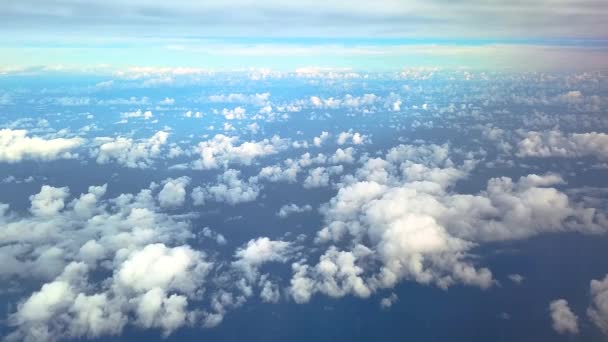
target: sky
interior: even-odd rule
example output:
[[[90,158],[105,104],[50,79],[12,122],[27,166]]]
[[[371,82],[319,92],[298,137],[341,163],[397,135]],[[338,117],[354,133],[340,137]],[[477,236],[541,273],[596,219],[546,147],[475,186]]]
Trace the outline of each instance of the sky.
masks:
[[[0,338],[1,342],[110,341],[386,341],[566,341],[605,342],[608,338],[608,79],[607,3],[603,1],[308,1],[134,1],[13,0],[0,3]]]
[[[589,65],[605,69],[608,25],[604,19],[607,13],[604,1],[540,1],[391,1],[306,1],[225,1],[219,2],[180,0],[168,2],[159,0],[133,1],[57,1],[25,0],[4,2],[0,11],[2,36],[1,59],[4,69],[32,67],[44,65],[85,68],[108,65],[114,68],[140,65],[153,66],[187,66],[218,69],[235,69],[249,67],[287,69],[313,65],[380,70],[419,66],[437,66],[530,70],[567,68],[577,71]]]

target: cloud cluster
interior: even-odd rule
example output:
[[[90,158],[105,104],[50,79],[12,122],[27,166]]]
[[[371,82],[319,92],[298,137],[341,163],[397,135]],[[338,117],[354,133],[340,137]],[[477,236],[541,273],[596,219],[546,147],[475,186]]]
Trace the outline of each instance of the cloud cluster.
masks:
[[[92,155],[99,164],[106,164],[111,162],[115,162],[123,166],[131,168],[147,168],[152,166],[156,158],[161,157],[162,148],[167,142],[169,133],[164,131],[158,131],[152,137],[136,141],[130,138],[122,137],[111,138],[107,137],[96,138],[94,142],[97,146],[92,150]]]
[[[248,241],[246,246],[238,249],[235,253],[235,258],[238,259],[232,263],[242,269],[247,275],[249,279],[253,278],[258,267],[268,262],[283,262],[287,261],[292,250],[291,245],[289,242],[277,240],[272,240],[266,237],[262,237]]]
[[[166,159],[180,156],[189,159],[170,167],[171,179],[166,173],[139,192],[108,196],[113,184],[96,186],[75,195],[71,180],[38,174],[6,176],[3,181],[25,205],[0,204],[0,278],[10,299],[6,323],[11,331],[9,340],[49,341],[118,335],[127,329],[154,329],[166,336],[183,326],[214,327],[232,310],[249,303],[308,302],[315,296],[374,298],[380,309],[389,309],[398,301],[396,285],[405,281],[447,289],[458,284],[486,289],[499,284],[484,256],[488,245],[550,233],[602,234],[607,232],[605,189],[581,187],[573,173],[545,173],[547,163],[513,157],[593,157],[606,160],[605,133],[565,133],[604,129],[608,122],[595,113],[579,125],[567,126],[594,106],[603,107],[603,99],[592,94],[600,79],[594,74],[575,74],[558,80],[566,88],[548,91],[545,82],[554,82],[556,75],[510,75],[508,91],[482,86],[493,75],[463,71],[444,73],[437,69],[409,69],[400,73],[360,74],[351,70],[311,67],[293,73],[255,70],[209,76],[201,69],[151,68],[136,69],[114,81],[86,90],[100,94],[119,87],[138,87],[181,82],[182,75],[192,82],[221,82],[221,89],[229,89],[239,77],[251,77],[242,89],[267,88],[267,77],[314,87],[301,99],[290,100],[283,90],[270,101],[270,93],[212,95],[201,98],[199,92],[180,91],[179,108],[173,108],[175,89],[151,97],[100,100],[73,95],[33,101],[37,105],[119,105],[123,118],[153,117],[137,107],[147,103],[166,126],[151,137],[127,133],[134,125],[119,125],[89,113],[78,113],[70,126],[58,132],[51,128],[76,108],[66,108],[62,118],[22,118],[9,123],[7,127],[26,127],[29,131],[1,131],[24,141],[27,148],[67,141],[71,130],[87,123],[79,132],[120,130],[105,138],[89,139],[90,156],[100,163],[142,169],[166,164]],[[586,328],[564,299],[542,304],[557,333],[574,334]],[[591,281],[589,307],[584,317],[604,331],[608,331],[607,279]],[[306,236],[270,229],[267,234],[228,236],[220,222],[243,217],[234,225],[261,224],[309,231]],[[504,105],[509,100],[520,106],[565,106],[569,113],[550,114],[544,107],[524,118]],[[22,160],[46,160],[73,157],[86,141],[46,159],[43,152],[22,153]],[[536,282],[535,278],[513,273],[499,276],[512,286]],[[296,190],[293,203],[269,198],[283,187]],[[272,222],[253,222],[244,216],[253,209]],[[505,94],[526,84],[526,94],[512,100]],[[207,117],[211,122],[197,128],[185,117]],[[258,138],[207,134],[221,129]],[[570,161],[557,159],[550,162],[554,171]],[[327,130],[315,129],[314,120],[326,120]],[[356,86],[365,83],[365,91],[378,90],[378,95],[356,91]],[[155,177],[153,172],[132,170],[128,172]],[[510,170],[491,168],[501,163],[514,167]],[[101,172],[115,172],[116,167],[97,168]],[[472,96],[461,96],[460,87],[468,90]],[[170,144],[168,131],[180,143]],[[242,230],[245,235],[265,226]],[[37,184],[40,191],[24,190]],[[11,101],[22,101],[17,92]],[[422,87],[430,79],[434,87]],[[80,168],[96,167],[83,162]],[[351,90],[359,95],[343,95]]]
[[[561,334],[565,333],[576,334],[579,332],[578,323],[578,318],[571,310],[569,306],[567,301],[563,299],[558,299],[551,302],[549,306],[550,316],[551,316],[553,329],[557,332]]]
[[[302,185],[305,189],[324,187],[328,186],[332,175],[337,175],[343,173],[343,167],[340,165],[336,166],[324,167],[317,167],[313,169],[309,170],[308,176],[305,179]]]
[[[312,211],[312,206],[307,204],[308,205],[299,206],[294,203],[290,203],[292,204],[284,205],[282,206],[277,214],[278,217],[285,218],[296,213],[302,213]]]
[[[604,334],[608,336],[608,275],[602,280],[592,280],[590,284],[590,290],[592,305],[588,308],[587,313],[589,317]]]
[[[347,132],[341,132],[338,136],[336,141],[338,145],[342,145],[346,144],[351,143],[355,145],[359,145],[362,144],[368,140],[368,137],[357,132],[352,132],[352,130],[351,130]]]
[[[140,109],[136,110],[138,111],[128,112],[124,112],[120,115],[123,119],[127,120],[130,118],[138,118],[142,117],[146,120],[147,120],[153,117],[153,113],[150,111],[143,111]]]
[[[381,299],[380,304],[381,308],[385,309],[389,309],[394,303],[398,301],[398,296],[394,293],[393,292],[390,296]]]
[[[605,215],[595,209],[571,201],[567,195],[552,186],[563,183],[562,178],[554,174],[525,176],[516,181],[506,177],[490,179],[485,190],[475,194],[458,194],[450,190],[457,181],[467,175],[474,162],[465,160],[462,165],[456,165],[450,160],[447,146],[427,145],[401,145],[388,151],[385,158],[370,159],[352,175],[343,176],[345,183],[334,198],[321,208],[325,218],[325,226],[317,234],[316,241],[321,244],[332,243],[316,264],[312,266],[302,262],[293,263],[292,296],[297,302],[306,302],[316,292],[338,297],[351,294],[365,298],[378,289],[393,287],[400,280],[405,279],[446,288],[458,282],[485,288],[492,286],[495,281],[487,268],[478,267],[468,256],[472,248],[487,241],[520,239],[546,232],[577,231],[589,233],[605,233],[608,227]]]
[[[199,143],[196,151],[201,157],[193,163],[193,167],[197,169],[215,169],[221,167],[226,167],[231,163],[249,165],[257,158],[278,153],[288,147],[287,141],[277,136],[259,141],[249,141],[238,144],[238,136],[229,137],[221,134],[218,134],[211,139]]]
[[[78,337],[94,337],[119,334],[126,324],[160,328],[166,334],[192,321],[197,314],[189,308],[189,300],[200,300],[202,285],[212,265],[203,253],[183,244],[187,239],[192,237],[186,215],[173,216],[162,213],[156,205],[152,190],[147,188],[136,194],[124,194],[111,199],[103,199],[107,186],[93,186],[85,193],[70,200],[69,188],[57,188],[44,185],[38,193],[31,196],[30,215],[22,217],[9,212],[8,205],[2,205],[1,223],[4,228],[0,236],[1,279],[17,278],[44,281],[43,285],[19,304],[16,312],[10,316],[9,322],[16,328],[8,340],[45,341]],[[165,184],[185,183],[184,179],[168,180]],[[98,279],[105,274],[109,275],[103,282]]]
[[[550,131],[540,132],[532,131],[527,133],[524,138],[518,144],[518,156],[525,157],[584,157],[589,156],[594,157],[600,160],[608,160],[608,134],[594,132],[565,134],[558,130],[552,130]]]
[[[266,93],[246,94],[239,93],[235,93],[215,95],[211,95],[207,98],[209,102],[218,103],[231,103],[248,104],[260,106],[267,104],[270,98],[271,94],[267,92]]]
[[[227,121],[228,120],[243,119],[245,118],[246,110],[242,107],[239,106],[232,109],[228,109],[224,108],[221,113]]]
[[[204,204],[206,200],[213,200],[217,202],[221,202],[233,205],[240,203],[254,201],[258,196],[261,190],[261,185],[259,185],[256,177],[252,177],[246,180],[240,179],[240,171],[233,169],[229,169],[217,177],[217,183],[208,185],[204,187],[195,187],[191,195],[195,205],[200,205]]]
[[[176,179],[167,179],[162,183],[164,184],[158,195],[158,199],[161,207],[168,208],[173,208],[178,207],[183,205],[186,199],[186,187],[190,182],[190,178],[184,176]]]
[[[45,284],[19,305],[17,310],[10,318],[12,324],[19,328],[8,336],[7,340],[44,341],[52,341],[65,338],[94,337],[119,334],[132,316],[134,325],[144,328],[160,328],[165,336],[181,326],[188,324],[196,317],[188,308],[188,297],[195,297],[203,283],[210,264],[204,260],[204,253],[192,250],[189,246],[168,247],[161,243],[148,245],[127,255],[124,259],[114,270],[112,277],[107,280],[103,289],[98,289],[88,280],[89,266],[83,262],[73,262],[66,266],[62,274],[50,282]]]
[[[281,164],[263,167],[258,174],[259,180],[266,180],[272,182],[281,182],[296,183],[299,174],[316,165],[339,164],[350,164],[354,162],[356,150],[352,147],[343,149],[339,147],[331,157],[319,152],[315,157],[308,152],[303,154],[297,159],[288,158]],[[308,175],[304,180],[302,184],[304,188],[310,188],[321,187],[329,185],[330,176],[341,174],[344,170],[343,165],[335,165],[331,166],[319,166],[308,170]]]
[[[73,158],[77,156],[74,150],[83,145],[85,140],[78,138],[64,138],[46,139],[38,137],[29,137],[27,130],[0,129],[0,162],[15,163],[25,160],[43,161],[47,161],[60,159]]]
[[[361,96],[355,96],[348,94],[341,98],[336,98],[332,97],[326,98],[321,98],[317,96],[311,96],[309,99],[309,103],[313,108],[324,109],[337,109],[342,108],[361,111],[373,111],[374,106],[379,99],[379,97],[374,94],[365,94]],[[300,77],[304,76],[309,77],[336,78],[356,78],[360,76],[358,74],[347,70],[346,72],[338,70],[337,71],[321,72],[316,71],[316,72],[303,73],[301,68],[300,69],[295,72]]]

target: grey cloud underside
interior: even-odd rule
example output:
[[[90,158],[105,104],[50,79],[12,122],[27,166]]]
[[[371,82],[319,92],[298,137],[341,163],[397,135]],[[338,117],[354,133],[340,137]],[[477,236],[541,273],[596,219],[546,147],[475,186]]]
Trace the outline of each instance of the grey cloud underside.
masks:
[[[571,37],[604,38],[608,27],[604,19],[608,10],[604,1],[527,1],[523,2],[499,1],[492,2],[478,1],[460,1],[456,2],[440,1],[383,1],[371,3],[363,1],[345,3],[327,2],[286,3],[278,1],[214,3],[186,1],[169,2],[161,1],[132,2],[104,1],[39,1],[27,0],[3,4],[0,14],[2,21],[1,27],[7,30],[35,31],[42,27],[68,33],[73,28],[95,30],[102,29],[116,36],[119,32],[137,36],[171,35],[190,36],[249,36],[256,35],[327,36],[388,36],[457,38],[462,37],[499,37],[514,38]]]

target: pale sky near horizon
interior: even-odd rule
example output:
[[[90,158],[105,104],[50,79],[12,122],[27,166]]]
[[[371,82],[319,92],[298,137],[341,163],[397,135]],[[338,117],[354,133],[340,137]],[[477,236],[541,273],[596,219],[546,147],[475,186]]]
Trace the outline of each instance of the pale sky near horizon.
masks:
[[[605,1],[564,1],[560,0],[508,1],[447,1],[443,0],[421,1],[382,0],[378,1],[323,1],[289,2],[272,0],[256,1],[243,0],[218,2],[183,0],[173,1],[151,0],[119,1],[49,0],[10,0],[0,5],[0,62],[6,69],[47,65],[74,67],[109,65],[116,68],[138,65],[155,66],[190,66],[224,69],[255,67],[290,69],[310,65],[376,70],[423,66],[524,69],[605,69],[607,65],[608,6]]]

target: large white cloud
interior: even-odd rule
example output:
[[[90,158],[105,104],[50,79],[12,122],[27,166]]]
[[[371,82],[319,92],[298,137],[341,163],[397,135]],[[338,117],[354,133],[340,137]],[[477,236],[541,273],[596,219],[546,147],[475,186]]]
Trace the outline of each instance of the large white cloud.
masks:
[[[261,180],[266,180],[272,182],[281,182],[296,183],[298,174],[301,170],[301,167],[296,163],[292,160],[286,161],[284,166],[279,165],[267,166],[262,168],[257,176]]]
[[[343,247],[330,246],[315,265],[299,262],[294,264],[291,293],[296,302],[306,302],[316,291],[337,297],[352,294],[363,297],[379,289],[393,287],[398,281],[405,279],[446,288],[457,282],[487,288],[495,283],[490,270],[476,265],[468,256],[474,246],[487,241],[519,239],[547,232],[578,231],[588,233],[604,233],[608,228],[608,222],[604,214],[597,210],[572,201],[568,195],[553,187],[564,182],[560,176],[554,174],[525,176],[516,181],[506,177],[490,179],[486,189],[476,194],[460,194],[450,191],[454,184],[468,174],[476,162],[469,160],[457,165],[450,160],[447,146],[428,145],[424,146],[403,145],[392,149],[386,154],[386,159],[368,159],[353,175],[343,176],[344,183],[335,197],[322,207],[326,225],[317,234],[316,241],[321,244],[332,243]],[[350,261],[343,265],[336,264],[335,259]]]
[[[524,157],[584,157],[589,156],[597,158],[601,160],[608,160],[608,134],[595,132],[565,134],[558,130],[552,130],[550,131],[540,132],[532,131],[527,133],[524,138],[518,144],[518,155]]]
[[[11,212],[7,206],[3,204],[0,224],[4,227],[0,234],[0,259],[3,265],[0,269],[0,278],[42,282],[40,289],[25,297],[9,317],[9,322],[15,329],[7,339],[18,341],[52,341],[83,337],[95,337],[120,334],[125,326],[130,324],[146,328],[160,328],[166,336],[183,325],[200,323],[202,318],[189,302],[203,300],[204,286],[213,264],[203,252],[195,250],[183,243],[194,236],[190,231],[189,216],[181,214],[174,216],[162,213],[150,189],[144,189],[136,194],[122,194],[112,199],[103,199],[107,186],[91,186],[86,193],[70,200],[69,188],[56,188],[44,185],[38,193],[31,196],[31,215],[21,216]],[[97,279],[102,274],[110,274],[106,279]]]
[[[206,200],[210,199],[219,202],[224,202],[233,205],[245,202],[250,202],[256,200],[261,190],[261,185],[259,185],[257,177],[251,177],[247,180],[240,178],[240,171],[233,169],[229,169],[217,177],[217,183],[194,188],[191,195],[195,205],[202,205]]]
[[[224,117],[226,120],[243,119],[245,118],[246,110],[242,107],[239,106],[232,109],[228,109],[224,108],[221,113]]]
[[[185,176],[174,179],[166,179],[162,188],[158,195],[158,199],[161,206],[168,208],[173,208],[178,207],[184,204],[186,197],[186,187],[190,182],[190,178]]]
[[[89,295],[82,292],[80,288],[85,280],[88,269],[83,263],[70,263],[65,269],[63,273],[51,282],[45,284],[19,305],[18,309],[10,318],[10,323],[18,328],[6,337],[8,341],[54,341],[67,338],[84,337],[92,338],[104,335],[115,335],[121,332],[127,321],[127,317],[120,309],[118,302],[109,298],[106,293]]]
[[[312,211],[312,206],[307,204],[308,205],[298,206],[298,205],[294,203],[289,203],[291,204],[284,205],[280,208],[277,214],[278,217],[285,218],[296,213],[302,213]]]
[[[588,309],[587,313],[592,322],[606,335],[608,336],[608,274],[603,280],[592,280],[590,284],[590,292],[592,303]]]
[[[318,147],[320,147],[330,136],[329,132],[325,131],[323,131],[318,137],[314,137],[313,140],[313,144]]]
[[[64,138],[46,139],[38,137],[29,137],[27,130],[0,129],[0,162],[15,163],[25,160],[46,161],[61,159],[72,158],[77,156],[74,150],[83,145],[85,141],[81,138]]]
[[[340,165],[336,166],[326,167],[319,167],[309,170],[309,173],[303,183],[303,187],[308,189],[312,188],[316,188],[328,186],[330,182],[330,176],[340,174],[343,172],[343,167]]]
[[[41,187],[40,193],[30,196],[31,206],[30,211],[36,216],[53,216],[65,207],[65,200],[69,195],[69,190],[67,187],[57,188],[45,185]]]
[[[351,143],[355,145],[359,145],[362,144],[368,140],[368,137],[357,132],[354,132],[351,130],[348,131],[339,133],[336,141],[338,145],[342,145],[346,144]]]
[[[258,178],[261,180],[266,180],[272,182],[282,182],[295,183],[299,173],[314,165],[322,165],[327,163],[328,159],[324,154],[320,153],[313,157],[308,151],[296,159],[289,158],[283,161],[282,165],[278,164],[264,167],[259,171]],[[342,152],[338,152],[332,157],[332,161],[337,162],[351,161],[353,150],[348,149],[344,150],[338,149]],[[317,179],[327,170],[323,168],[315,171],[316,175],[311,176]],[[338,172],[339,168],[338,168],[331,169]]]
[[[123,166],[131,168],[146,168],[152,166],[155,159],[161,156],[162,148],[167,142],[169,133],[164,131],[158,131],[152,137],[139,141],[135,141],[130,138],[121,137],[113,138],[96,138],[95,142],[98,146],[93,150],[92,154],[96,159],[97,163],[102,164],[106,164],[111,162],[115,162]]]
[[[235,253],[235,258],[238,259],[232,263],[242,270],[250,280],[257,276],[257,268],[262,265],[269,262],[284,262],[288,260],[290,255],[293,251],[290,243],[285,241],[277,240],[272,240],[266,237],[261,237],[247,242],[246,246],[239,248]]]
[[[130,118],[138,118],[142,117],[146,120],[147,120],[153,117],[153,113],[150,111],[143,111],[140,109],[136,110],[138,111],[129,112],[125,112],[121,113],[121,117],[126,120]]]
[[[161,243],[147,245],[143,249],[132,252],[116,271],[114,279],[115,283],[121,290],[142,293],[157,288],[165,290],[177,290],[184,293],[194,293],[200,286],[209,267],[208,263],[204,261],[204,256],[201,252],[192,250],[189,246],[181,246],[170,248]]]
[[[11,321],[18,328],[9,335],[9,340],[42,341],[53,341],[68,338],[87,337],[91,338],[106,335],[119,334],[126,324],[130,323],[146,328],[161,328],[165,336],[185,324],[191,324],[196,316],[188,306],[188,298],[198,298],[211,264],[205,260],[205,255],[186,246],[181,246],[170,248],[161,243],[148,245],[123,257],[117,255],[115,262],[119,263],[112,277],[99,284],[89,283],[87,266],[83,263],[72,263],[66,266],[62,274],[51,282],[45,284],[19,305],[18,309],[11,317]],[[129,317],[135,317],[131,322]]]
[[[215,95],[211,95],[207,98],[209,102],[222,103],[228,103],[251,104],[261,106],[266,104],[269,101],[271,94],[267,92],[265,93],[247,94],[237,93],[223,94]]]
[[[259,141],[249,141],[238,144],[238,137],[230,137],[220,134],[211,139],[199,143],[196,151],[201,158],[193,163],[193,167],[197,169],[214,169],[222,166],[225,167],[232,163],[249,165],[257,158],[278,153],[278,152],[287,148],[288,144],[286,140],[277,136]]]
[[[137,194],[124,194],[111,199],[103,199],[106,189],[106,185],[89,187],[88,192],[69,201],[69,189],[43,186],[39,193],[31,196],[31,216],[20,216],[13,213],[4,205],[0,217],[0,224],[4,227],[0,232],[0,258],[13,267],[0,267],[0,277],[16,276],[39,278],[54,278],[70,260],[83,261],[91,268],[99,266],[110,267],[111,258],[119,251],[125,252],[154,242],[179,242],[193,235],[189,230],[188,218],[164,214],[156,205],[150,189],[145,189]]]
[[[271,261],[286,261],[286,253],[289,252],[290,243],[288,242],[276,240],[272,240],[266,237],[262,237],[254,240],[250,240],[247,244],[246,247],[238,249],[235,254],[236,257],[246,263],[252,265],[259,265]]]
[[[563,299],[558,299],[551,302],[549,306],[550,316],[551,316],[553,329],[557,332],[562,334],[564,333],[577,334],[579,331],[578,322],[578,318],[571,310],[569,306],[567,301]]]

